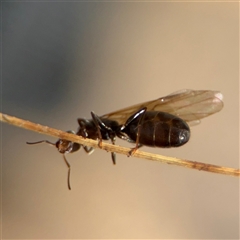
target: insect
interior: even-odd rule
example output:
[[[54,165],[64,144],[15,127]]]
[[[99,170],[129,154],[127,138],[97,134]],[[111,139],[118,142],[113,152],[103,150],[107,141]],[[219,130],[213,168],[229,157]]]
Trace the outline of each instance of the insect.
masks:
[[[135,147],[130,150],[129,155],[131,155],[139,148],[143,146],[158,147],[168,148],[181,146],[188,142],[190,137],[190,130],[189,126],[193,126],[199,124],[201,119],[206,117],[219,111],[223,108],[223,96],[219,91],[201,90],[191,90],[185,89],[157,99],[132,106],[100,116],[100,117],[93,112],[91,112],[92,119],[87,120],[79,117],[78,121],[79,127],[77,133],[68,130],[69,133],[76,134],[85,138],[98,139],[100,148],[103,140],[110,140],[114,145],[117,137],[132,143],[135,143]],[[70,165],[66,159],[65,154],[74,152],[80,149],[81,145],[60,138],[56,143],[52,143],[46,140],[31,143],[27,142],[29,144],[35,144],[44,142],[56,147],[63,156],[65,162],[68,168],[68,188],[71,189],[70,184]],[[86,153],[90,154],[95,149],[84,146],[82,146]],[[111,153],[112,161],[116,165],[116,157],[115,153]]]

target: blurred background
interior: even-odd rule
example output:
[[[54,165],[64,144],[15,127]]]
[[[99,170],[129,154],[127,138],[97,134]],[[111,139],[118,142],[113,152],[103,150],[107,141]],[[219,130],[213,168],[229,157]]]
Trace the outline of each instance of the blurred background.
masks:
[[[191,142],[178,149],[142,148],[142,150],[169,156],[235,168],[239,168],[239,101],[239,67],[238,63],[239,49],[239,14],[238,3],[122,2],[2,2],[2,112],[38,123],[63,130],[78,130],[77,117],[90,118],[90,110],[100,115],[138,103],[158,98],[182,89],[211,90],[220,90],[224,96],[224,107],[222,111],[203,120],[201,124],[192,128]],[[44,144],[29,146],[25,141],[36,141],[45,139],[55,142],[56,139],[2,123],[2,238],[49,239],[60,238],[99,239],[103,238],[216,239],[239,239],[239,182],[237,178],[182,168],[118,155],[116,167],[112,165],[110,154],[104,151],[96,150],[90,157],[82,150],[74,154],[66,155],[72,167],[71,178],[72,191],[67,190],[67,169],[61,155],[54,148]],[[127,146],[131,145],[117,139],[117,144]]]

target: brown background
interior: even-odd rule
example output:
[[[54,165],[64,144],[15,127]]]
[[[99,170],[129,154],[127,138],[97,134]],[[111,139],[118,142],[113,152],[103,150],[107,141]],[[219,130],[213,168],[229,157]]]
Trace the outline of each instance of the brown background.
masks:
[[[144,2],[64,3],[57,2],[33,3],[6,3],[2,4],[3,18],[3,51],[2,112],[63,130],[77,129],[76,118],[81,117],[89,117],[92,110],[100,115],[117,109],[160,97],[184,88],[218,90],[224,94],[224,108],[220,113],[203,120],[201,124],[193,128],[191,141],[183,147],[176,149],[154,149],[145,147],[143,150],[175,157],[238,168],[239,128],[238,38],[239,12],[238,3],[148,3]],[[48,137],[3,124],[2,129],[2,223],[3,238],[110,238],[235,239],[239,239],[239,180],[233,177],[218,175],[121,156],[117,156],[117,165],[113,166],[108,153],[98,150],[88,157],[83,151],[67,156],[72,168],[72,191],[68,191],[66,181],[67,169],[58,151],[46,145],[27,146],[24,142],[45,139],[57,141]],[[119,140],[118,144],[130,146]]]

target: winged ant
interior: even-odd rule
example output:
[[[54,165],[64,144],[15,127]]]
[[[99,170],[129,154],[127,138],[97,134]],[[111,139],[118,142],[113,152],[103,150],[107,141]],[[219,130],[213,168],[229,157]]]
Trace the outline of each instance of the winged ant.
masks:
[[[99,146],[101,146],[102,140],[110,140],[114,145],[117,137],[132,143],[135,143],[135,147],[130,150],[129,155],[132,155],[139,148],[144,146],[168,148],[181,146],[188,142],[190,138],[190,130],[189,126],[193,126],[199,124],[201,119],[206,117],[219,111],[223,108],[223,97],[221,93],[217,91],[203,90],[190,90],[186,89],[155,100],[142,103],[100,116],[91,111],[92,119],[87,120],[82,118],[78,119],[79,128],[77,132],[69,131],[67,132],[87,138],[94,139],[99,141]],[[56,143],[52,143],[46,140],[35,142],[27,142],[27,144],[36,144],[45,142],[56,147],[63,156],[65,162],[68,168],[68,188],[71,189],[70,184],[70,166],[64,154],[75,152],[81,148],[80,144],[69,141],[60,138]],[[95,149],[86,146],[82,146],[86,153],[91,154]],[[116,165],[116,153],[111,153],[112,162]]]

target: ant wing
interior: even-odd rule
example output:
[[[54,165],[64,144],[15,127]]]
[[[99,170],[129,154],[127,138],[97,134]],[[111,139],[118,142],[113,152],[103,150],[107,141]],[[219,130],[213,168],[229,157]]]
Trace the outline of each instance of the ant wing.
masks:
[[[187,122],[191,126],[195,125],[200,123],[200,119],[204,118],[219,111],[223,108],[223,96],[220,92],[216,91],[204,90],[199,90],[195,91],[186,89],[169,95],[165,97],[158,99],[161,103],[161,104],[155,106],[153,111],[160,111],[167,112],[171,114],[175,115]]]
[[[171,114],[177,116],[185,121],[191,126],[195,125],[200,123],[200,119],[204,118],[219,111],[223,108],[223,96],[220,92],[216,91],[204,90],[190,90],[186,89],[171,94],[161,98],[154,100],[131,106],[108,114],[103,115],[101,118],[105,118],[116,121],[120,124],[124,124],[128,118],[142,108],[147,106],[147,111],[155,111],[166,112]]]

